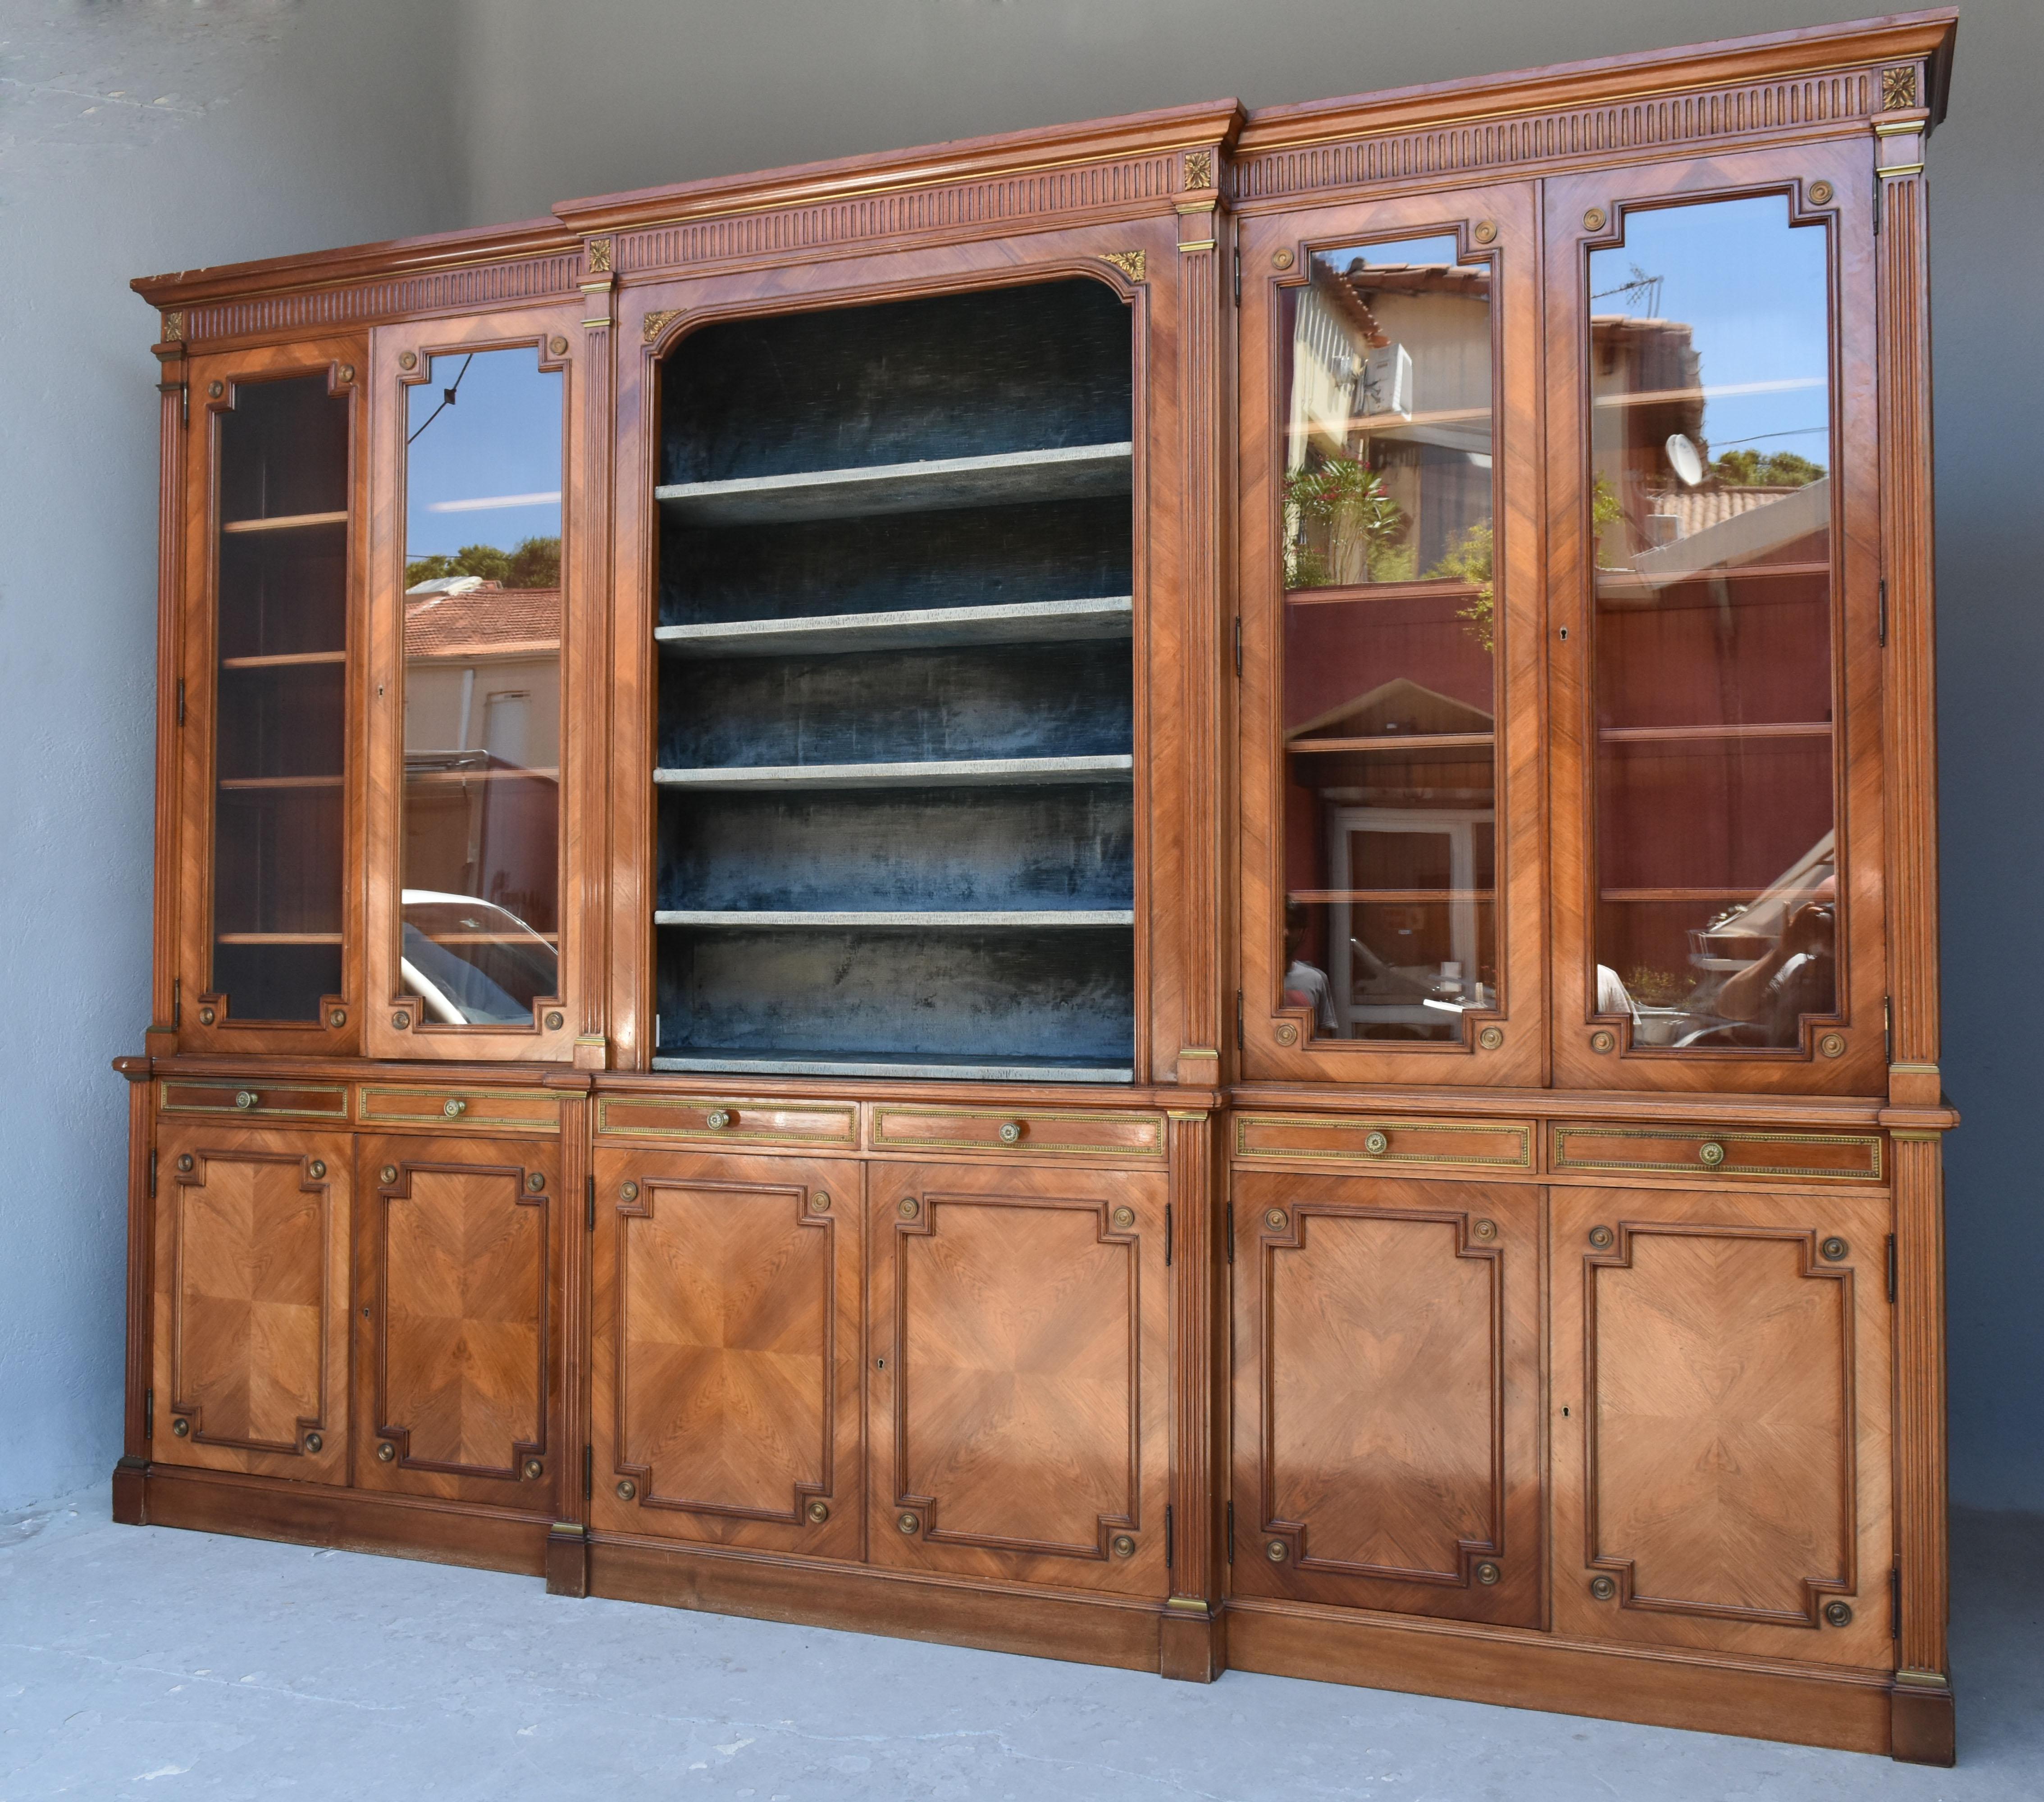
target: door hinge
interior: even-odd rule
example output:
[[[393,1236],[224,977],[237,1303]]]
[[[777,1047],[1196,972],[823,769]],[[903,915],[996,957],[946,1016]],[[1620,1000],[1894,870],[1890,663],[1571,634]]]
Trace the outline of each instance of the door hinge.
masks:
[[[582,1493],[586,1501],[593,1495],[593,1446],[586,1446],[583,1462],[582,1478]]]
[[[1174,1512],[1172,1505],[1166,1504],[1164,1513],[1165,1536],[1165,1559],[1167,1571],[1173,1567],[1174,1562]]]
[[[1231,1565],[1233,1559],[1235,1535],[1235,1504],[1231,1497],[1226,1504],[1226,1543],[1224,1561]]]
[[[1244,1046],[1243,992],[1239,989],[1237,992],[1235,1016],[1235,1037],[1238,1050],[1243,1049]]]
[[[1899,1562],[1892,1566],[1890,1574],[1891,1640],[1899,1640],[1901,1615],[1901,1582]]]
[[[174,1028],[181,1027],[181,979],[174,979],[173,987],[172,1024]]]
[[[1877,235],[1881,229],[1882,218],[1882,179],[1877,163],[1876,177],[1873,185],[1872,200],[1873,230]]]
[[[153,1440],[153,1389],[145,1390],[144,1414],[144,1436],[146,1442]]]
[[[1896,1236],[1892,1233],[1886,1236],[1885,1251],[1886,1279],[1886,1295],[1889,1303],[1893,1304],[1897,1298],[1898,1263]]]
[[[1877,643],[1884,648],[1888,640],[1888,581],[1883,577],[1879,584],[1878,630]]]
[[[1233,620],[1233,654],[1235,673],[1239,680],[1242,675],[1243,666],[1243,648],[1242,617],[1238,614]]]
[[[1232,1203],[1231,1200],[1224,1205],[1224,1217],[1226,1235],[1225,1261],[1231,1265],[1235,1262],[1235,1224]]]
[[[1165,1236],[1165,1264],[1168,1268],[1173,1262],[1174,1243],[1174,1222],[1172,1206],[1167,1203],[1164,1210]]]
[[[1233,294],[1234,304],[1239,308],[1242,297],[1242,260],[1239,247],[1233,251]]]
[[[176,724],[181,727],[185,724],[186,715],[185,681],[181,678],[176,682]]]
[[[152,1148],[149,1156],[149,1167],[148,1187],[148,1195],[153,1199],[157,1194],[159,1152]]]
[[[1892,1064],[1893,1058],[1892,1024],[1892,998],[1885,996],[1883,1005],[1884,1029],[1884,1064]]]
[[[586,1179],[586,1230],[594,1232],[596,1224],[596,1186],[593,1172]]]

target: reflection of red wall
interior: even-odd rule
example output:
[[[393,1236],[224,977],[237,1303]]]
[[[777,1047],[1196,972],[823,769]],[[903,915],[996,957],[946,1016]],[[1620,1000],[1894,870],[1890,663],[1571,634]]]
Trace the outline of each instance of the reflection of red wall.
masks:
[[[1493,660],[1476,637],[1473,623],[1455,616],[1473,604],[1469,590],[1458,588],[1450,592],[1400,599],[1286,605],[1283,715],[1288,731],[1400,677],[1490,715],[1495,709]]]
[[[1831,708],[1829,582],[1822,574],[1766,580],[1696,581],[1667,590],[1651,607],[1600,608],[1596,623],[1598,724],[1623,727],[1826,721]]]

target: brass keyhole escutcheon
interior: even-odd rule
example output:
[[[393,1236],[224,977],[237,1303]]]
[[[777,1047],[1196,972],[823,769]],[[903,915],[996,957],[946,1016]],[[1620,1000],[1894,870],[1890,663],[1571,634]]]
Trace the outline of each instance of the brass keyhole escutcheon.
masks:
[[[255,1091],[244,1089],[237,1091],[234,1098],[234,1103],[237,1110],[245,1110],[257,1106],[260,1096]]]
[[[1700,1160],[1705,1167],[1714,1169],[1722,1165],[1725,1160],[1726,1152],[1723,1144],[1716,1141],[1704,1141],[1699,1148],[1697,1154]]]
[[[537,1480],[544,1475],[544,1464],[539,1459],[531,1458],[524,1461],[522,1468],[522,1475],[525,1480]]]
[[[901,1199],[897,1205],[897,1214],[905,1220],[914,1220],[919,1217],[920,1211],[920,1204],[915,1198],[909,1197]]]
[[[324,1179],[327,1174],[327,1167],[323,1160],[313,1159],[309,1162],[308,1172],[310,1178],[314,1180]]]
[[[547,1012],[544,1018],[544,1027],[550,1031],[558,1031],[564,1026],[564,1016],[558,1010]]]
[[[1607,1054],[1615,1049],[1616,1043],[1616,1035],[1608,1030],[1600,1029],[1591,1035],[1589,1045],[1593,1052],[1600,1055]]]
[[[1112,1216],[1112,1223],[1118,1229],[1126,1229],[1133,1226],[1135,1221],[1135,1214],[1132,1208],[1124,1206],[1115,1209]]]
[[[309,1454],[318,1454],[323,1448],[323,1438],[321,1434],[317,1432],[309,1432],[304,1437],[303,1444],[305,1451]]]
[[[1482,1561],[1474,1566],[1473,1574],[1477,1583],[1485,1586],[1493,1586],[1500,1582],[1501,1578],[1501,1569],[1495,1562]]]
[[[827,1192],[819,1191],[811,1197],[809,1206],[811,1213],[820,1215],[828,1212],[832,1204],[831,1197]]]
[[[812,1523],[820,1524],[828,1520],[831,1512],[827,1503],[820,1498],[812,1500],[808,1505],[806,1511],[808,1517]]]
[[[450,1098],[443,1104],[443,1116],[450,1118],[457,1118],[467,1111],[467,1104],[465,1101],[457,1098]]]
[[[912,1536],[920,1532],[921,1523],[918,1516],[912,1513],[904,1513],[898,1516],[896,1523],[898,1531],[905,1536]]]
[[[1366,1155],[1374,1157],[1383,1156],[1388,1151],[1389,1142],[1388,1135],[1381,1130],[1373,1130],[1366,1136],[1363,1148]]]
[[[201,1025],[209,1026],[214,1024],[217,1015],[214,1010],[209,1007],[201,1007],[199,1013],[199,1018]]]
[[[1849,1242],[1841,1236],[1830,1235],[1821,1241],[1819,1248],[1820,1256],[1827,1261],[1835,1263],[1842,1261],[1850,1255]]]
[[[387,1463],[394,1462],[397,1456],[397,1451],[394,1443],[385,1441],[378,1443],[375,1455],[379,1461]]]
[[[188,1436],[190,1430],[189,1421],[181,1417],[174,1420],[171,1425],[171,1430],[174,1436],[181,1438]]]
[[[1133,1556],[1137,1548],[1135,1539],[1127,1534],[1115,1536],[1112,1542],[1112,1549],[1115,1556],[1125,1559]]]
[[[381,1168],[379,1175],[381,1183],[386,1185],[394,1184],[397,1180],[398,1175],[398,1167],[393,1164],[386,1164]]]
[[[1004,1144],[1014,1145],[1020,1141],[1024,1129],[1021,1123],[1013,1121],[1002,1122],[999,1129],[999,1137]]]
[[[1592,1228],[1588,1233],[1589,1242],[1594,1248],[1600,1250],[1609,1248],[1615,1242],[1615,1234],[1609,1226],[1600,1225]]]
[[[1297,1044],[1298,1038],[1298,1030],[1296,1025],[1289,1022],[1280,1022],[1274,1026],[1274,1037],[1280,1045],[1289,1047]]]
[[[1481,1029],[1478,1034],[1478,1044],[1482,1049],[1494,1051],[1501,1048],[1504,1041],[1503,1029],[1495,1026],[1489,1026]]]
[[[1498,1229],[1495,1222],[1487,1218],[1479,1218],[1472,1223],[1471,1230],[1472,1236],[1477,1240],[1488,1242],[1496,1238]]]
[[[411,1017],[408,1011],[399,1010],[391,1015],[391,1024],[394,1029],[401,1031],[409,1029],[411,1024]]]
[[[1842,1628],[1850,1624],[1854,1618],[1854,1612],[1850,1605],[1841,1600],[1835,1600],[1826,1605],[1823,1612],[1825,1620],[1834,1628]]]
[[[732,1116],[728,1110],[717,1109],[711,1111],[707,1114],[705,1124],[711,1130],[723,1130],[732,1124]]]
[[[620,1198],[628,1202],[635,1201],[639,1198],[640,1192],[640,1186],[636,1181],[628,1180],[620,1184]]]
[[[1285,1210],[1276,1208],[1267,1210],[1264,1217],[1266,1228],[1273,1231],[1283,1231],[1289,1225],[1289,1217]]]
[[[1274,1539],[1267,1543],[1266,1548],[1266,1557],[1274,1563],[1283,1562],[1289,1556],[1289,1547],[1283,1540]]]
[[[546,1178],[544,1173],[536,1170],[529,1173],[526,1180],[527,1190],[536,1194],[544,1190],[546,1186]]]
[[[190,1173],[195,1167],[195,1160],[190,1154],[180,1154],[176,1160],[176,1167],[180,1173]]]
[[[1600,1574],[1591,1580],[1589,1587],[1593,1598],[1601,1601],[1612,1601],[1618,1593],[1616,1581],[1608,1575]]]
[[[628,1501],[636,1499],[637,1493],[635,1483],[628,1478],[619,1482],[615,1486],[615,1493],[620,1500]]]

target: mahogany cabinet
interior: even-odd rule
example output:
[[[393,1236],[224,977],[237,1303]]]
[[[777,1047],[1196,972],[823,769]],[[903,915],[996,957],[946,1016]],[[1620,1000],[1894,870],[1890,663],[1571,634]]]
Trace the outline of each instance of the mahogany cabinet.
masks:
[[[1940,1138],[1958,1122],[1938,1079],[1925,144],[1942,109],[1955,20],[1937,12],[1251,113],[1229,102],[560,205],[545,221],[155,278],[162,458],[154,999],[130,1081],[129,1386],[118,1515],[542,1572],[551,1588],[1080,1658],[1206,1681],[1239,1667],[1949,1761]]]

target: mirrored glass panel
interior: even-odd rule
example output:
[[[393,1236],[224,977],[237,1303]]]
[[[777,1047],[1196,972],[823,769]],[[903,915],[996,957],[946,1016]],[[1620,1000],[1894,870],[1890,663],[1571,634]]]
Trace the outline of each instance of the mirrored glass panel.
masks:
[[[1590,256],[1591,527],[1594,543],[1597,1012],[1629,1018],[1633,1045],[1694,1050],[1794,1047],[1804,1017],[1835,1013],[1838,903],[1835,863],[1830,362],[1827,236],[1823,225],[1792,225],[1784,197],[1768,196],[1626,214],[1623,242]]]
[[[313,1022],[342,987],[344,700],[347,652],[349,405],[321,374],[233,385],[232,407],[218,415],[214,842],[211,991],[225,998],[231,1022]]]
[[[428,379],[408,390],[402,969],[405,992],[419,996],[425,1022],[451,1026],[531,1025],[535,1001],[558,995],[563,426],[562,376],[540,368],[534,347],[438,355]]]
[[[1285,292],[1281,496],[1285,593],[1281,650],[1285,913],[1281,1005],[1310,1010],[1315,1037],[1450,1043],[1465,1037],[1466,1014],[1497,1006],[1491,270],[1460,262],[1456,239],[1443,236],[1315,253],[1308,282]]]

